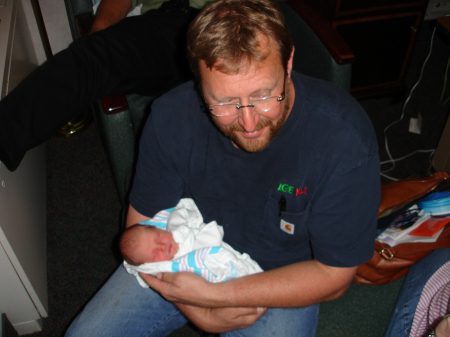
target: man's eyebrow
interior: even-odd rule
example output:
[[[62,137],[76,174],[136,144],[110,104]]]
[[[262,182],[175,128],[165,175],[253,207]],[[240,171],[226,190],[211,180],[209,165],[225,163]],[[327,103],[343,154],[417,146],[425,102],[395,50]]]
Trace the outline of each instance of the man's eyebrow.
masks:
[[[250,97],[258,96],[265,92],[270,92],[274,90],[276,86],[276,85],[272,88],[265,88],[257,90],[254,92],[250,94]]]
[[[225,102],[231,99],[235,99],[238,97],[233,97],[225,96],[219,97],[215,96],[215,94],[214,93],[210,91],[208,94],[214,101],[219,102]]]
[[[209,94],[212,99],[217,102],[226,102],[230,100],[237,99],[239,99],[239,97],[229,97],[231,96],[216,97],[211,91]],[[278,83],[276,83],[270,88],[261,88],[256,90],[249,95],[249,97],[252,97],[260,95],[263,92],[268,91],[272,91],[277,87]]]

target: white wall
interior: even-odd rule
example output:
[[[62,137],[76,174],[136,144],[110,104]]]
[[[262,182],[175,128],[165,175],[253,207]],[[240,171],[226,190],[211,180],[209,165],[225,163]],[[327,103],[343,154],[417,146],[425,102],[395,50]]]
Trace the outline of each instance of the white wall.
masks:
[[[38,0],[40,6],[46,29],[52,52],[54,54],[66,48],[72,41],[72,37],[66,10],[64,0]],[[41,38],[39,32],[34,13],[30,0],[21,0],[20,4],[28,25],[28,30],[34,45],[38,64],[42,64],[46,59],[45,51],[42,46]]]
[[[53,54],[54,54],[66,48],[72,41],[72,37],[64,0],[39,0],[41,10],[45,23],[48,36]]]

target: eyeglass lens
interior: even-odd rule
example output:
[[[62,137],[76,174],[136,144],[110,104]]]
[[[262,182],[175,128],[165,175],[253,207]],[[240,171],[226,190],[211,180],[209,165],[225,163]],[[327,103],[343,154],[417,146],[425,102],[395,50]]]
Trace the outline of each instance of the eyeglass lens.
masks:
[[[262,100],[256,100],[249,103],[254,107],[249,106],[256,112],[265,112],[276,109],[281,103],[278,97],[273,97]],[[222,105],[212,105],[213,110],[211,112],[216,115],[235,115],[239,113],[238,105],[234,104],[224,104]]]

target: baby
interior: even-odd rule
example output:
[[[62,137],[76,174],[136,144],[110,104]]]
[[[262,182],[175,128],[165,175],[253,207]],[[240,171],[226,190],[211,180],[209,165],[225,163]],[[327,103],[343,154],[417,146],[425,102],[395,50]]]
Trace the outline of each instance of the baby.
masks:
[[[128,264],[137,266],[145,263],[165,261],[173,259],[179,250],[179,246],[175,241],[172,234],[167,231],[151,225],[137,224],[127,228],[122,235],[120,241],[120,249],[125,260]]]
[[[120,240],[120,248],[124,258],[124,265],[128,272],[136,276],[142,287],[149,287],[139,275],[139,272],[154,275],[160,272],[172,272],[187,271],[195,273],[203,277],[210,282],[219,282],[229,279],[263,271],[256,262],[247,254],[241,254],[223,241],[223,228],[214,221],[204,225],[203,219],[197,207],[192,199],[182,199],[176,207],[159,212],[154,218],[129,227],[124,232]]]

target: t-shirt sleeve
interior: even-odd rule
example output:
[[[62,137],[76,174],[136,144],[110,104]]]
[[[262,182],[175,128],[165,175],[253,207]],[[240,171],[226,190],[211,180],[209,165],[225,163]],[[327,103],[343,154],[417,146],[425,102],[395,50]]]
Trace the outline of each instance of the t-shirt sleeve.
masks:
[[[136,171],[130,197],[130,203],[137,211],[143,215],[151,217],[159,210],[177,206],[180,199],[189,195],[191,180],[189,175],[190,163],[198,157],[192,154],[193,148],[199,148],[192,142],[199,138],[200,130],[206,129],[202,123],[190,123],[193,114],[197,113],[204,115],[199,109],[201,102],[196,93],[192,82],[187,82],[159,98],[152,105],[152,111],[145,125],[140,142]],[[206,152],[200,148],[199,152],[204,156]],[[206,144],[203,140],[199,141]]]
[[[175,206],[181,198],[185,187],[185,183],[174,162],[168,154],[173,153],[172,148],[177,145],[167,138],[162,139],[157,135],[155,123],[155,119],[152,112],[149,118],[144,129],[139,148],[139,155],[132,190],[130,194],[130,204],[140,213],[146,216],[152,216],[160,210]],[[159,125],[158,128],[164,128],[164,126]]]
[[[376,230],[376,221],[380,198],[379,160],[377,152],[373,153],[353,167],[331,178],[317,201],[311,205],[311,216],[308,225],[310,240],[314,258],[326,265],[340,267],[348,267],[360,265],[371,259],[374,251],[374,242]]]

